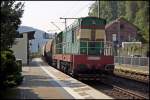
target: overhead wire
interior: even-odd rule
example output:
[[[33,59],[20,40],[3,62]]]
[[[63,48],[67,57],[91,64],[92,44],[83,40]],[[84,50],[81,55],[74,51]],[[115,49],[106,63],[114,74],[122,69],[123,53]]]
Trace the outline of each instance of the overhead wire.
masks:
[[[85,8],[88,8],[86,7],[92,4],[91,2],[89,3],[78,10],[78,12],[73,15],[77,15],[75,16],[79,15],[84,9],[85,11]]]
[[[64,15],[64,16],[69,15],[70,15],[70,13],[74,12],[75,8],[81,3],[79,2],[75,3],[77,4],[73,4],[75,5],[72,9],[68,9]]]
[[[70,15],[73,13],[74,13],[72,16],[74,17],[74,16],[77,17],[84,9],[85,11],[85,8],[89,7],[89,5],[93,4],[93,2],[89,2],[89,3],[83,6],[78,10],[76,11],[76,9],[75,8],[82,3],[78,2],[77,2],[73,8],[68,10],[67,10],[65,14],[62,15],[66,16]],[[74,21],[74,20],[75,19],[71,20]],[[73,12],[76,12],[76,13],[75,13]],[[68,12],[69,12],[69,13],[68,14]],[[75,16],[75,15],[76,15],[77,16]]]
[[[74,7],[71,8],[73,9],[68,9],[64,15],[65,17],[73,14],[76,10],[77,7],[79,7],[77,6],[81,4],[79,0],[78,3],[77,1],[75,5],[74,3]]]
[[[71,15],[76,18],[78,16],[79,16],[80,13],[84,10],[86,9],[84,8],[88,8],[86,7],[90,5],[94,3],[93,2],[91,2],[83,6],[77,11],[75,12],[77,13],[72,12],[75,14]],[[76,19],[71,20],[74,21]],[[80,5],[80,2],[79,3]]]

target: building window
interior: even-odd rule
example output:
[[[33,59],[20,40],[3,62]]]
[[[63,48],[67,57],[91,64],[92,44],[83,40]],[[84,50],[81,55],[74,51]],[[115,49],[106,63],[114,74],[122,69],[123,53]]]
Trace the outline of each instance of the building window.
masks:
[[[113,33],[112,36],[112,40],[115,41],[116,41],[116,34]]]
[[[124,25],[122,23],[120,26],[120,29],[123,29],[124,27]]]

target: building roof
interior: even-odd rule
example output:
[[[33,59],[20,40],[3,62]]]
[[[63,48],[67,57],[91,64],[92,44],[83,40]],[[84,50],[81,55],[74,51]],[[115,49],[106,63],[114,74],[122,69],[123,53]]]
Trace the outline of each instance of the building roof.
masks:
[[[118,22],[119,21],[125,21],[126,22],[137,29],[138,30],[140,29],[135,25],[124,18],[122,17],[121,17],[117,18],[117,19],[113,21],[108,24],[106,24],[105,29],[109,28],[109,26],[110,28],[112,24],[113,26],[113,24]]]
[[[26,31],[28,32],[23,32],[19,34],[28,34],[28,38],[29,40],[34,39],[36,39],[34,37],[35,31]]]

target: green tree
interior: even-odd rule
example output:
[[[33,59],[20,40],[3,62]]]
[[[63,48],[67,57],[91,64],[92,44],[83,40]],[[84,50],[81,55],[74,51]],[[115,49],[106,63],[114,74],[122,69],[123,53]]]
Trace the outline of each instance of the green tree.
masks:
[[[149,43],[149,12],[148,14],[149,10],[149,7],[148,9],[149,3],[148,1],[139,1],[137,2],[138,8],[138,12],[137,10],[135,19],[134,24],[139,27],[140,31],[140,36],[143,38],[145,39],[142,39],[142,42],[147,43]]]
[[[118,1],[109,1],[109,5],[110,9],[111,12],[110,12],[112,16],[109,16],[112,18],[110,19],[111,21],[116,19],[118,16]]]
[[[100,11],[100,17],[106,19],[107,21],[108,22],[109,22],[116,19],[118,16],[117,9],[118,11],[118,5],[117,7],[118,3],[117,1],[99,1],[100,3],[100,8],[99,13]],[[94,2],[90,8],[89,15],[90,16],[98,16],[98,2],[96,2],[98,1]]]
[[[88,15],[91,16],[95,16],[95,17],[99,15],[97,14],[98,10],[98,6],[97,2],[94,2],[89,9],[89,11]]]
[[[126,12],[127,12],[125,16],[131,23],[133,23],[136,16],[136,14],[138,7],[137,5],[137,1],[126,1],[126,6],[125,4],[126,8]]]
[[[112,16],[113,16],[111,12],[111,7],[108,5],[110,5],[109,1],[100,1],[100,17],[101,17],[107,20],[107,24],[108,23],[112,20]]]
[[[23,11],[23,6],[25,5],[20,2],[16,3],[15,1],[0,1],[1,7],[1,33],[0,42],[1,47],[0,58],[1,62],[0,71],[0,90],[8,87],[20,84],[23,78],[21,74],[21,64],[19,64],[14,55],[12,50],[9,50],[9,49],[12,45],[14,42],[17,32],[18,27],[21,22],[20,19],[22,17]]]
[[[126,1],[118,1],[117,5],[118,7],[118,11],[117,9],[118,16],[125,16],[126,14],[126,5],[125,7]]]
[[[1,35],[0,39],[1,43],[0,41],[1,45],[1,50],[4,50],[12,46],[13,42],[14,44],[15,36],[16,36],[18,27],[21,23],[20,19],[22,16],[24,9],[23,11],[24,4],[20,2],[16,3],[15,1],[0,1],[1,5],[0,10],[1,8]]]

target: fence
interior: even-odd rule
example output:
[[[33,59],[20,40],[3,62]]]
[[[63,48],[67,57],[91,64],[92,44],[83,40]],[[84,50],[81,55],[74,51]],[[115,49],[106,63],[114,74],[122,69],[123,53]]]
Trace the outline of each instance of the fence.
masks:
[[[123,64],[127,64],[135,66],[149,66],[149,57],[124,57],[122,56],[118,57],[120,56],[115,56],[114,59],[114,63]]]

